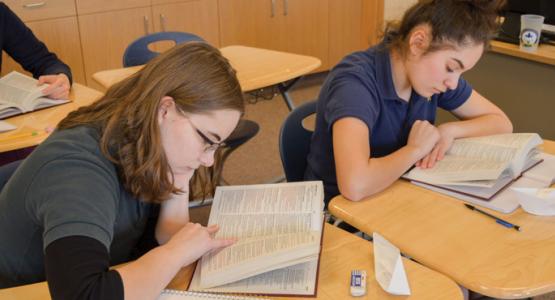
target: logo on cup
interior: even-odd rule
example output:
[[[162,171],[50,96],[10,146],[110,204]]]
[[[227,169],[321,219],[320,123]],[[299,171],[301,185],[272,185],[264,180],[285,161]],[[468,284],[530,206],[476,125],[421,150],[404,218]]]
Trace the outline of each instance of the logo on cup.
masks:
[[[524,47],[533,47],[538,41],[539,35],[537,31],[532,29],[524,29],[522,32],[521,36],[521,40]]]

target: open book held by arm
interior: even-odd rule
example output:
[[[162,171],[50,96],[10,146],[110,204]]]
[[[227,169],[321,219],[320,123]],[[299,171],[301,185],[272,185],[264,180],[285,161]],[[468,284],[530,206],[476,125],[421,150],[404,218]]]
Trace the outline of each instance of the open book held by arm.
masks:
[[[0,79],[0,119],[2,119],[40,109],[69,102],[69,100],[55,100],[44,97],[42,91],[48,85],[37,85],[38,81],[30,77],[14,71],[13,71]]]
[[[218,252],[205,255],[199,262],[190,286],[189,290],[234,293],[301,295],[311,295],[315,294],[319,258],[323,225],[323,187],[320,181],[277,184],[217,187],[208,224],[218,224],[221,228],[215,236],[219,238],[237,238],[237,243]]]
[[[484,200],[488,200],[527,171],[542,161],[539,155],[539,147],[543,142],[539,135],[535,133],[516,133],[459,139],[455,141],[443,160],[437,162],[433,168],[428,169],[414,168],[402,177],[420,184],[433,186],[479,198]]]

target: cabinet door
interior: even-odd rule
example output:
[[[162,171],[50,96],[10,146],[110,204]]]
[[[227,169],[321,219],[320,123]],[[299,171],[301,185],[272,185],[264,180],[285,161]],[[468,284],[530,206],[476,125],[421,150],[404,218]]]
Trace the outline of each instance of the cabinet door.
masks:
[[[308,55],[316,57],[322,61],[322,66],[317,70],[323,70],[328,68],[328,17],[329,11],[328,0],[279,0],[282,5],[279,12],[282,16],[283,23],[280,34],[281,40],[284,46],[283,50],[294,53]]]
[[[279,50],[285,50],[285,47],[281,41],[280,30],[282,16],[278,12],[281,0],[220,0],[218,5],[219,9],[220,25],[220,44],[222,47],[230,45],[240,45]]]
[[[313,56],[317,57],[322,60],[322,65],[326,66],[328,55],[328,0],[221,0],[219,4],[220,20],[220,40],[222,46],[238,44]]]
[[[64,18],[30,22],[25,24],[31,29],[38,39],[45,43],[49,50],[57,55],[65,63],[69,65],[72,71],[74,82],[85,84],[85,80],[82,55],[76,16]],[[3,59],[2,74],[5,74],[12,70],[16,70],[24,72],[19,64],[9,57],[3,52]]]
[[[377,42],[378,38],[378,31],[381,27],[380,26],[383,13],[379,13],[380,3],[383,4],[383,0],[329,0],[330,12],[329,29],[329,62],[331,67],[338,63],[343,57],[355,51],[366,49]]]
[[[152,33],[151,9],[147,8],[137,8],[79,16],[79,24],[87,82],[89,86],[102,90],[102,87],[92,79],[92,74],[102,70],[121,68],[124,50],[131,42],[147,33]]]
[[[154,31],[180,31],[192,33],[198,35],[215,47],[219,47],[219,36],[218,15],[217,0],[192,0],[187,2],[159,5],[152,5]]]

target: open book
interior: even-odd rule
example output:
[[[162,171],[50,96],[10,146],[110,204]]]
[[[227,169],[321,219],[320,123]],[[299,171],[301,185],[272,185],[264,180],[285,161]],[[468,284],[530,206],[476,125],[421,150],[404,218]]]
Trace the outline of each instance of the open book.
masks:
[[[2,119],[16,115],[44,108],[69,102],[69,100],[56,100],[43,97],[42,90],[49,85],[45,84],[37,86],[37,80],[35,79],[15,71],[13,71],[0,79],[0,119]]]
[[[418,183],[430,185],[472,196],[485,200],[490,199],[509,184],[519,177],[525,171],[531,168],[540,162],[538,146],[544,143],[537,133],[516,133],[468,138],[456,139],[443,160],[437,162],[433,168],[428,169],[414,168],[402,177]]]
[[[324,194],[322,182],[318,181],[274,184],[217,187],[209,219],[209,224],[218,224],[220,228],[215,238],[236,238],[237,242],[219,252],[204,255],[198,263],[189,288],[190,291],[196,291],[249,294],[310,295],[315,295],[323,225]]]

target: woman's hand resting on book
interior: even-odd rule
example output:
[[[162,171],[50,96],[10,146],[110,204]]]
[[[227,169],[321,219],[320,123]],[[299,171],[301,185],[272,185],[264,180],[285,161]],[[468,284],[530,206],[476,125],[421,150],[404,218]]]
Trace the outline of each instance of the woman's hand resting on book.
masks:
[[[69,91],[71,86],[69,79],[65,74],[61,73],[56,75],[46,75],[40,76],[38,80],[38,84],[49,84],[49,86],[42,90],[44,96],[53,99],[68,99],[69,95]]]
[[[433,148],[429,154],[416,163],[416,166],[425,169],[433,167],[437,161],[442,160],[449,149],[453,143],[454,139],[454,135],[453,135],[449,125],[446,123],[438,126],[437,129],[440,136],[438,141]]]
[[[163,246],[170,250],[172,254],[176,254],[181,256],[181,261],[183,266],[189,265],[206,253],[211,251],[215,251],[233,244],[235,241],[231,239],[216,239],[212,237],[219,229],[218,225],[212,225],[205,227],[197,223],[189,223],[184,226]]]
[[[421,120],[417,120],[413,125],[410,131],[407,143],[407,148],[415,149],[417,156],[415,157],[424,157],[429,154],[437,143],[440,137],[438,130],[435,126],[426,121]]]

